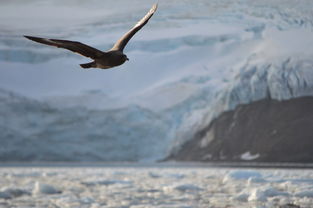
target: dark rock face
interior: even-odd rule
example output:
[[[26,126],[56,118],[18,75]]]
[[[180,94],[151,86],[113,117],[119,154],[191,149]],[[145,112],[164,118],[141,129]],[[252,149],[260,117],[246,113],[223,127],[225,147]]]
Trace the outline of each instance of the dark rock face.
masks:
[[[267,99],[258,101],[250,104],[238,106],[235,110],[223,113],[208,126],[202,130],[196,133],[192,139],[185,143],[179,151],[170,155],[168,159],[184,161],[242,161],[265,162],[299,162],[304,163],[309,162],[313,163],[313,97],[302,97],[284,101],[279,101]]]

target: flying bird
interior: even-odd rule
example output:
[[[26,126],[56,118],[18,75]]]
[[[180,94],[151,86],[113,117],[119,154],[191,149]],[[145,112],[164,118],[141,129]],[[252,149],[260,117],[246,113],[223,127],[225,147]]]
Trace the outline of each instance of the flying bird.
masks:
[[[66,49],[79,54],[86,57],[93,59],[93,61],[89,63],[81,64],[79,65],[83,68],[94,68],[107,69],[121,65],[130,59],[122,52],[129,41],[135,34],[137,32],[146,24],[153,15],[157,9],[158,4],[154,4],[147,14],[131,29],[120,38],[114,45],[111,49],[105,52],[92,47],[82,43],[75,41],[42,38],[38,37],[28,36],[23,36],[29,39],[36,42],[48,45]]]

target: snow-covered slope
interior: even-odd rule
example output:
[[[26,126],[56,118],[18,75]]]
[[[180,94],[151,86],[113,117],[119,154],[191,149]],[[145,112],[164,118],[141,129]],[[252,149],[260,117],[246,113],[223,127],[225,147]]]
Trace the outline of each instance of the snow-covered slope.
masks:
[[[154,1],[134,0],[130,6],[121,0],[113,2],[94,0],[89,4],[76,0],[71,0],[59,5],[54,1],[43,1],[32,0],[26,3],[16,1],[5,1],[0,9],[1,26],[0,37],[0,88],[21,94],[26,97],[14,95],[10,97],[3,90],[0,111],[6,116],[1,116],[1,140],[15,142],[20,145],[11,144],[12,150],[28,155],[30,159],[45,160],[88,160],[95,157],[101,160],[133,160],[165,157],[169,150],[174,150],[204,127],[223,112],[233,109],[238,105],[266,98],[282,100],[296,97],[313,95],[313,14],[311,10],[313,2],[309,0],[294,1],[290,0],[263,1],[255,0],[178,1],[160,1],[158,10],[151,20],[130,42],[125,51],[131,60],[122,66],[111,70],[84,70],[79,68],[78,63],[84,63],[86,59],[71,53],[37,44],[22,38],[22,34],[77,40],[102,49],[108,48],[147,11]],[[51,152],[48,158],[42,157],[44,151],[35,144]],[[59,141],[60,148],[56,154],[51,141],[55,144]],[[104,143],[96,138],[111,138]],[[8,148],[3,148],[0,153],[5,155]],[[18,100],[19,105],[12,105],[13,100]],[[40,140],[31,140],[35,134]],[[32,144],[27,148],[22,148],[24,144]],[[78,150],[81,151],[82,156],[75,155]],[[74,11],[80,15],[69,15]],[[10,160],[11,154],[5,157]]]

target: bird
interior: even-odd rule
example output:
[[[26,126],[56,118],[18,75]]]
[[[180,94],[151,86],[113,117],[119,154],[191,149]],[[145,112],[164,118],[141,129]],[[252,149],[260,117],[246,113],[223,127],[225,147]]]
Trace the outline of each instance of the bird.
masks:
[[[86,69],[91,68],[107,69],[118,66],[123,64],[130,59],[122,52],[129,41],[150,19],[157,10],[158,4],[154,4],[148,12],[142,19],[138,21],[136,25],[134,26],[126,33],[114,44],[112,48],[107,51],[102,51],[80,42],[67,40],[53,39],[43,38],[31,36],[24,35],[24,37],[30,40],[43,44],[60,48],[66,49],[79,54],[86,57],[93,59],[93,61],[85,64],[80,64],[81,67]]]

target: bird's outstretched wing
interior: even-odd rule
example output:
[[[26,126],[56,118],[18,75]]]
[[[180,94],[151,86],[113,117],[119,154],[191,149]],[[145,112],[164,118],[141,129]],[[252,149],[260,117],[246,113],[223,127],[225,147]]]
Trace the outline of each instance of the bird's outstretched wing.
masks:
[[[95,59],[106,53],[99,50],[79,42],[66,40],[50,39],[36,37],[28,36],[23,36],[33,41],[44,44],[57,47],[59,48],[63,48],[87,57],[94,59]]]
[[[133,36],[133,35],[141,29],[149,20],[153,15],[157,9],[158,4],[154,4],[147,14],[130,30],[119,39],[115,44],[111,50],[116,50],[123,51],[124,48],[128,42]]]

